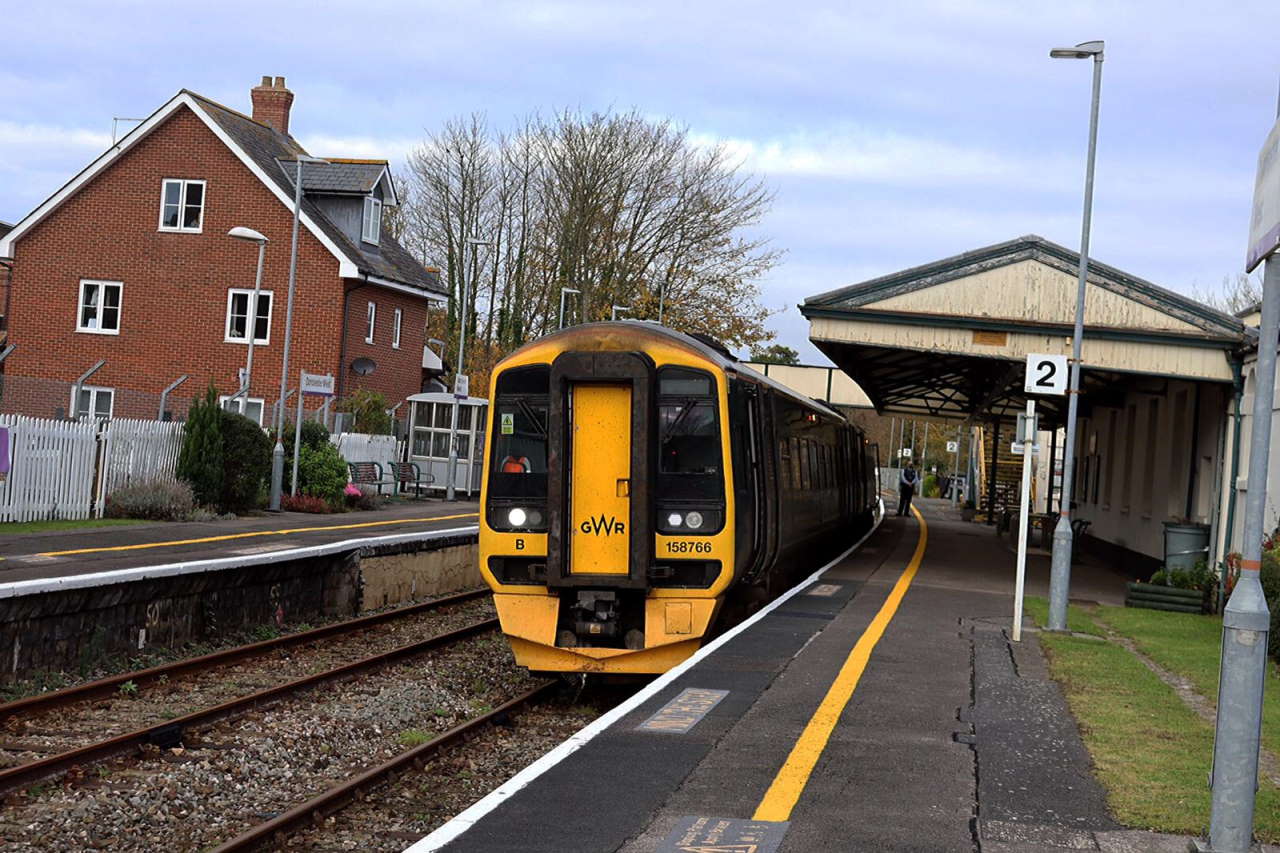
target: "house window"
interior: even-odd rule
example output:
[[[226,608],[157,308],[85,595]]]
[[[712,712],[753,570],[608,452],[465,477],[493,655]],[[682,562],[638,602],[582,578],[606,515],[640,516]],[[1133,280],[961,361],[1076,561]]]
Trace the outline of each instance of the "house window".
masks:
[[[392,348],[400,349],[401,341],[402,315],[402,309],[395,308],[393,314],[393,329]]]
[[[249,306],[254,290],[242,289],[229,289],[225,335],[225,342],[247,343],[247,327]],[[268,344],[272,305],[272,291],[259,291],[254,330],[254,344],[259,345]]]
[[[362,227],[362,239],[366,242],[378,244],[380,240],[382,201],[367,195],[364,200]]]
[[[219,398],[219,403],[222,408],[228,411],[244,415],[261,426],[263,417],[264,400],[260,398],[238,397],[233,400],[229,395],[224,395]]]
[[[122,282],[86,280],[81,280],[77,318],[77,331],[104,334],[119,334],[122,287]]]
[[[79,398],[78,403],[74,408],[77,418],[82,419],[90,418],[101,419],[110,419],[112,414],[114,394],[113,389],[109,388],[90,386],[81,386],[79,390]]]
[[[162,184],[162,200],[159,230],[189,232],[199,233],[202,229],[204,199],[205,193],[205,181],[199,180],[165,179]]]
[[[367,329],[365,338],[365,342],[370,344],[374,343],[374,339],[376,319],[376,304],[371,301],[367,303]]]

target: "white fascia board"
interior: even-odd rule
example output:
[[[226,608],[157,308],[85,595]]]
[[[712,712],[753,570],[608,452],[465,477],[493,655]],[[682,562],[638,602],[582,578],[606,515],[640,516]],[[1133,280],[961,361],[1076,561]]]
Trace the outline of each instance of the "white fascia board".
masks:
[[[360,275],[360,279],[374,285],[424,298],[430,301],[434,301],[443,303],[448,301],[448,296],[406,285],[379,277],[368,275]]]
[[[393,180],[388,167],[384,167],[377,181],[375,181],[375,187],[378,183],[385,182],[391,201],[387,202],[384,194],[384,204],[389,204],[392,206],[399,206],[399,201]]]

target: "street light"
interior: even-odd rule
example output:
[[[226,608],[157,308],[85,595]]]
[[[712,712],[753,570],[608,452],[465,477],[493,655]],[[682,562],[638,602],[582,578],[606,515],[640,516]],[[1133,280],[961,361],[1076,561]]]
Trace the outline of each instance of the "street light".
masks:
[[[1066,631],[1073,538],[1071,523],[1071,504],[1074,451],[1082,353],[1082,344],[1097,134],[1104,41],[1099,40],[1081,43],[1073,48],[1057,48],[1049,51],[1052,58],[1093,59],[1092,93],[1078,282],[1068,398],[1067,432],[1063,460],[1063,479],[1060,497],[1060,515],[1053,538],[1048,629],[1055,631]]]
[[[258,244],[258,253],[255,283],[251,304],[246,306],[246,331],[248,346],[245,374],[241,386],[231,399],[243,398],[242,411],[247,408],[247,397],[251,384],[256,332],[256,324],[262,277],[265,246],[269,241],[265,236],[256,230],[241,226],[235,226],[228,231],[228,237]]]
[[[562,287],[560,295],[560,305],[559,322],[558,329],[564,329],[565,300],[566,294],[581,294],[581,290],[566,287]]]
[[[457,431],[459,418],[461,382],[464,357],[468,294],[465,252],[467,244],[475,247],[492,245],[492,241],[481,240],[477,238],[467,238],[462,249],[460,286],[462,291],[460,295],[459,308],[460,323],[458,361],[455,370],[454,403],[452,408],[450,432],[450,453],[448,467],[448,480],[446,488],[446,500],[451,501],[455,499],[455,483],[458,461],[458,438]]]
[[[617,321],[619,312],[629,312],[632,308],[629,306],[612,305],[611,316],[611,321]]]
[[[292,315],[296,281],[300,208],[302,196],[302,163],[327,163],[328,161],[300,153],[296,158],[295,189],[285,330],[278,402],[275,422],[276,442],[273,449],[269,509],[278,512],[281,506],[284,453],[282,441],[285,403],[287,399],[287,380],[289,373]],[[302,406],[306,399],[300,395],[298,405]]]

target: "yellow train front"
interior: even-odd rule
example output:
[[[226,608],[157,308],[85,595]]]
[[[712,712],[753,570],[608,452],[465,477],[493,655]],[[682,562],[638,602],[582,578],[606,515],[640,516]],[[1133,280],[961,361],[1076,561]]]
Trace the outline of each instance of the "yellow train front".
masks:
[[[710,633],[732,588],[746,604],[767,598],[778,581],[779,560],[850,531],[849,520],[866,515],[871,470],[856,483],[854,455],[865,461],[864,440],[838,415],[746,369],[709,343],[651,324],[631,321],[573,327],[528,344],[498,364],[493,376],[480,527],[480,564],[518,663],[537,672],[662,673],[692,654]]]

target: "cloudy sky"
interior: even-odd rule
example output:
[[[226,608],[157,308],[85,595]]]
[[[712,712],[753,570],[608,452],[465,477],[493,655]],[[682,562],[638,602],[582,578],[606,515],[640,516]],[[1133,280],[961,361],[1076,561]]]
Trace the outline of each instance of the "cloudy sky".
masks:
[[[686,125],[698,138],[725,142],[776,191],[776,202],[761,229],[786,256],[762,286],[780,339],[820,363],[794,306],[808,295],[1030,232],[1078,247],[1089,94],[1089,63],[1048,59],[1049,47],[1097,38],[1107,40],[1092,255],[1177,291],[1214,290],[1242,268],[1256,154],[1275,116],[1280,60],[1262,39],[1280,29],[1280,7],[1273,0],[1077,2],[701,2],[428,2],[292,3],[284,0],[176,6],[123,0],[110,4],[49,1],[6,10],[0,67],[0,219],[15,222],[109,144],[113,117],[145,116],[183,86],[247,111],[249,89],[263,74],[284,75],[297,96],[291,121],[296,136],[316,154],[399,157],[449,116],[483,110],[498,127],[537,108],[635,109]]]

